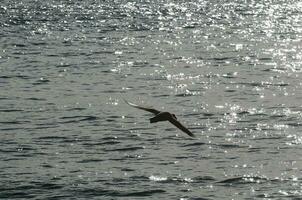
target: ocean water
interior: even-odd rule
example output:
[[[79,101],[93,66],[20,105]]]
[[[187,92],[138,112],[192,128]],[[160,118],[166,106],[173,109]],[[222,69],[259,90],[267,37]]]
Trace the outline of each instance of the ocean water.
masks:
[[[224,1],[196,0],[182,1],[164,0],[130,1],[116,0],[112,1],[102,0],[51,0],[47,1],[29,0],[2,0],[0,7],[0,188],[0,199],[177,199],[181,200],[214,199],[301,199],[302,193],[302,35],[302,3],[298,0],[262,1],[246,0]],[[167,122],[149,123],[152,114],[130,107],[123,99],[138,104],[175,113],[180,121],[195,134],[197,138],[191,138]]]

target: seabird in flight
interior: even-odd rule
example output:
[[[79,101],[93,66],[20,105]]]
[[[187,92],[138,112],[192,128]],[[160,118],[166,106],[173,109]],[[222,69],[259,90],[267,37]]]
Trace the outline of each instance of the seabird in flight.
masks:
[[[133,107],[147,111],[152,113],[156,115],[154,116],[156,117],[150,118],[150,123],[153,123],[161,121],[168,121],[174,125],[185,133],[192,137],[195,137],[195,135],[189,130],[185,127],[178,121],[176,115],[168,112],[163,112],[152,108],[148,108],[137,105],[129,102],[125,100],[125,102],[129,105]]]

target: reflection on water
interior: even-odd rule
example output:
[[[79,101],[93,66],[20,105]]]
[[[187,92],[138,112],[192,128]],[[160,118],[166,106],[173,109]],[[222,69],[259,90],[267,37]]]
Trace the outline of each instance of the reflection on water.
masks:
[[[302,63],[301,43],[302,33],[302,4],[298,1],[235,1],[229,2],[207,1],[183,1],[178,2],[162,1],[131,2],[115,1],[9,1],[5,0],[0,6],[0,90],[0,180],[2,187],[0,197],[5,199],[24,198],[46,199],[51,198],[68,199],[72,198],[97,199],[101,198],[190,199],[221,199],[227,196],[231,199],[294,199],[302,196],[301,173],[301,121],[302,117],[300,76]],[[149,124],[150,115],[128,107],[124,102],[123,98],[136,103],[175,113],[197,137],[194,141],[168,123]]]

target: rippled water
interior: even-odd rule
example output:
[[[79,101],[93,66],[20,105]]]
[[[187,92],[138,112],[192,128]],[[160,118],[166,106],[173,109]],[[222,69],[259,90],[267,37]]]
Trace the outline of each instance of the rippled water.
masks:
[[[301,79],[302,65],[302,4],[299,0],[281,1],[243,1],[171,1],[167,0],[151,1],[104,1],[90,0],[80,1],[58,0],[42,1],[32,0],[20,1],[2,0],[0,7],[0,170],[0,199],[220,199],[300,199],[302,194],[302,103],[302,83]],[[153,115],[131,107],[124,103],[123,98],[135,103],[173,112],[197,137],[193,139],[182,133],[169,123],[150,124],[148,119]]]

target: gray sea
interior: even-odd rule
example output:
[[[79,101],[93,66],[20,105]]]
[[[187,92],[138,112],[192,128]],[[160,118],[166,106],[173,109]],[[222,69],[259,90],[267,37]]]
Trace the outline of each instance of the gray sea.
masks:
[[[115,0],[1,0],[0,13],[0,199],[174,199],[183,200],[248,199],[302,199],[302,3],[298,0],[135,0],[131,1]],[[133,103],[175,113],[180,121],[195,134],[197,138],[191,138],[168,122],[148,123],[153,114],[128,106],[123,99]]]

